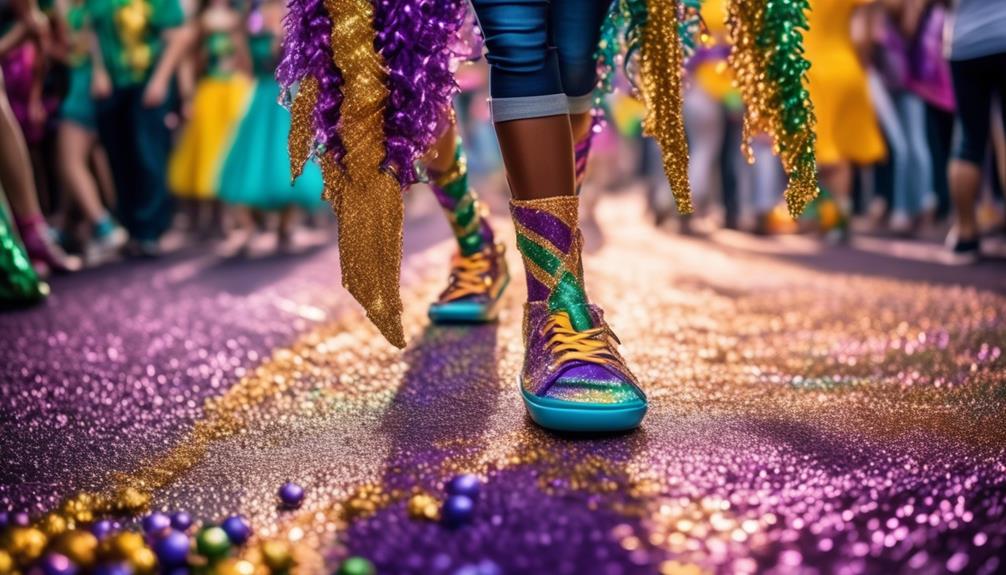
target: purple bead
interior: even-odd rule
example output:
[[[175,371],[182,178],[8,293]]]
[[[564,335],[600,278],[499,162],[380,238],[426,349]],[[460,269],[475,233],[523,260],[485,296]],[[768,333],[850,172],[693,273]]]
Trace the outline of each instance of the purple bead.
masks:
[[[132,569],[128,564],[122,563],[106,563],[96,566],[93,572],[94,575],[133,575]]]
[[[93,535],[100,540],[106,537],[115,530],[115,526],[111,520],[99,520],[91,526],[90,530]]]
[[[78,570],[76,565],[67,557],[61,554],[55,553],[49,553],[42,559],[41,564],[42,572],[46,575],[75,575]]]
[[[27,512],[17,512],[9,517],[10,524],[22,527],[26,527],[30,525],[30,518]]]
[[[171,520],[166,514],[158,512],[153,512],[142,519],[142,525],[144,532],[150,535],[156,535],[170,528],[171,526]]]
[[[474,501],[469,497],[465,495],[450,495],[443,504],[442,515],[444,522],[449,526],[457,527],[467,523],[473,515],[474,511]]]
[[[168,532],[155,543],[153,549],[161,565],[171,567],[182,566],[186,564],[190,548],[190,543],[189,538],[185,533],[174,530]]]
[[[280,487],[278,494],[283,506],[291,509],[299,507],[303,501],[304,497],[304,489],[299,485],[292,482],[287,482]]]
[[[180,511],[173,514],[170,519],[171,526],[172,528],[183,532],[188,530],[192,526],[193,522],[191,515],[188,512]]]
[[[8,512],[4,511],[0,511],[0,528],[6,527],[10,520]]]
[[[222,522],[221,527],[226,533],[229,539],[233,545],[238,546],[243,545],[250,537],[252,533],[251,528],[245,519],[239,515],[231,515]]]
[[[480,480],[476,475],[470,474],[464,474],[453,477],[446,486],[446,490],[449,495],[463,495],[468,497],[475,501],[478,497],[481,484]]]

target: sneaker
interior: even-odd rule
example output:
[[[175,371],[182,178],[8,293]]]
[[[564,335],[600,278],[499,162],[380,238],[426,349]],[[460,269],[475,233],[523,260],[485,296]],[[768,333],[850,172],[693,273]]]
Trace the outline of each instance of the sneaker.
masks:
[[[970,265],[978,262],[980,258],[980,242],[978,238],[963,240],[958,238],[951,240],[948,237],[948,250],[946,258],[947,263],[951,265]]]
[[[604,320],[602,310],[593,304],[588,306],[594,328],[576,331],[566,311],[550,311],[546,302],[529,302],[525,307],[524,334],[526,349],[523,369],[518,377],[524,402],[530,416],[538,425],[551,430],[585,432],[610,432],[634,429],[640,425],[648,407],[646,397],[635,378],[616,349],[620,341]]]
[[[96,226],[91,240],[88,244],[85,251],[85,258],[88,264],[92,266],[107,262],[115,257],[125,245],[129,238],[125,229],[110,221]]]
[[[505,246],[500,242],[488,248],[468,256],[457,254],[453,257],[448,287],[443,291],[437,301],[429,306],[428,315],[434,323],[482,323],[495,320],[498,315],[498,304],[505,289],[509,282],[509,275],[505,258]]]
[[[53,240],[53,236],[48,225],[41,216],[28,220],[18,220],[17,224],[27,254],[34,267],[44,276],[49,272],[62,273],[70,273],[80,270],[82,266],[80,258],[68,254]]]

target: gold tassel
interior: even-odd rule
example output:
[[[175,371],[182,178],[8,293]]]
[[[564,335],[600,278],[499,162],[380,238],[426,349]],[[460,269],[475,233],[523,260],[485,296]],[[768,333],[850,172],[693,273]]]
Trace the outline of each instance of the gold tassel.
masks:
[[[317,103],[319,87],[317,79],[312,76],[304,79],[300,84],[291,106],[291,127],[288,138],[288,145],[290,156],[292,181],[297,179],[301,174],[310,156],[314,139],[314,130],[313,113]]]
[[[373,8],[370,0],[326,0],[325,5],[334,23],[331,38],[334,62],[345,80],[341,110],[341,133],[345,151],[340,167],[327,153],[322,162],[322,172],[326,187],[325,196],[333,205],[339,221],[339,244],[343,284],[365,309],[368,316],[390,343],[400,348],[406,346],[401,318],[403,309],[399,289],[404,211],[400,185],[394,175],[382,169],[381,164],[385,155],[383,132],[383,112],[388,93],[385,83],[386,74],[382,57],[374,50]]]
[[[683,67],[683,55],[677,29],[677,0],[651,0],[647,3],[647,19],[642,36],[640,71],[641,91],[646,107],[644,134],[655,138],[661,149],[664,168],[680,214],[690,214],[693,210],[688,174],[688,149],[683,119],[682,79]]]

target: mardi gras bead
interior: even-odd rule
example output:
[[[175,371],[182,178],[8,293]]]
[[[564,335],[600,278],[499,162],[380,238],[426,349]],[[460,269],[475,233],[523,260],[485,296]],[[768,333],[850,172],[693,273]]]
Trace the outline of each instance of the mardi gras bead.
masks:
[[[226,532],[222,528],[215,526],[204,528],[197,533],[196,538],[196,546],[199,554],[211,560],[215,560],[223,558],[230,551],[231,545]]]
[[[124,563],[103,563],[105,564],[100,564],[93,570],[93,575],[133,575],[133,571],[129,565]]]
[[[157,558],[153,551],[147,547],[140,547],[131,553],[127,560],[135,575],[153,575],[157,569]]]
[[[3,550],[0,550],[0,575],[9,575],[13,573],[14,567],[14,562],[12,556],[7,552]]]
[[[357,556],[353,556],[346,559],[341,565],[338,571],[338,575],[376,575],[376,569],[372,562],[365,558]]]
[[[474,514],[474,502],[470,497],[463,495],[451,495],[445,502],[442,511],[443,520],[448,525],[454,527],[460,526],[468,522]]]
[[[154,551],[161,565],[168,567],[175,567],[185,565],[188,557],[190,546],[189,538],[185,533],[175,530],[171,530],[162,537],[158,539],[154,545]]]
[[[414,519],[423,519],[432,521],[436,521],[439,517],[439,503],[437,499],[426,493],[417,493],[410,498],[407,505],[408,515]]]
[[[159,512],[153,512],[142,519],[142,525],[144,532],[150,535],[156,535],[170,528],[171,526],[171,520],[166,514]]]
[[[98,538],[90,532],[81,530],[72,530],[61,535],[52,543],[52,549],[68,558],[77,565],[87,568],[94,564],[97,556]]]
[[[100,520],[92,525],[90,529],[91,533],[100,540],[102,540],[115,531],[116,528],[114,523],[109,520]]]
[[[252,532],[251,528],[243,517],[239,515],[233,515],[228,517],[222,522],[221,527],[226,533],[231,543],[237,546],[243,545],[250,537]]]
[[[171,528],[182,532],[186,531],[192,526],[193,522],[191,515],[185,511],[181,511],[173,514],[170,519]]]
[[[283,506],[290,509],[298,508],[304,500],[304,489],[298,484],[291,482],[287,482],[281,486],[278,492],[279,497]]]
[[[470,474],[463,474],[452,478],[445,488],[449,495],[463,495],[475,500],[479,494],[481,483],[480,479],[476,475]]]
[[[40,565],[43,575],[76,575],[78,568],[69,558],[64,555],[57,553],[49,553],[41,560]]]
[[[143,537],[139,533],[131,532],[121,532],[109,536],[99,544],[98,553],[100,558],[121,561],[128,560],[133,553],[145,546]]]
[[[286,542],[277,540],[270,540],[262,543],[260,548],[264,562],[271,572],[276,573],[283,573],[289,570],[294,564],[290,547]]]
[[[27,564],[39,558],[42,554],[48,542],[48,538],[41,530],[31,527],[15,527],[8,530],[2,544],[17,564]]]

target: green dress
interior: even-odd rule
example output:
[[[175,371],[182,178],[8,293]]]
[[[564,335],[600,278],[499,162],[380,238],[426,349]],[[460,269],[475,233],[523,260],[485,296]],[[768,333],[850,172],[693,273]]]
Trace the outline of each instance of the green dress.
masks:
[[[71,51],[69,65],[69,85],[67,94],[60,108],[60,117],[65,121],[70,121],[92,132],[96,131],[96,116],[94,102],[91,96],[91,84],[92,72],[88,41],[83,32],[89,28],[89,21],[84,0],[78,0],[68,11],[66,19],[70,30],[71,42]]]
[[[323,187],[320,169],[310,161],[300,177],[291,186],[290,160],[286,142],[291,122],[289,112],[279,104],[280,89],[274,77],[276,60],[273,48],[275,39],[271,33],[264,32],[249,36],[249,46],[255,74],[255,86],[251,103],[240,125],[222,170],[219,197],[229,203],[244,205],[263,210],[276,210],[291,206],[299,206],[310,211],[318,209],[325,204],[321,197]]]

